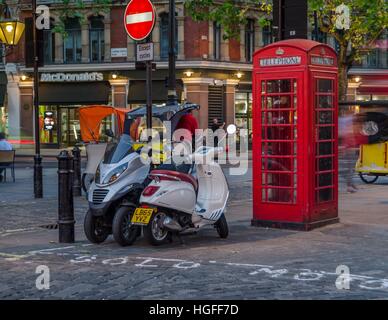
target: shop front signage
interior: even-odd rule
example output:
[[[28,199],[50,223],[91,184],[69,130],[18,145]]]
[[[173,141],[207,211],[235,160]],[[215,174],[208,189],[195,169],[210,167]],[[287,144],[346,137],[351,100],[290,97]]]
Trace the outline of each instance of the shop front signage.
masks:
[[[42,73],[41,76],[40,81],[43,82],[86,82],[103,81],[104,77],[103,73],[97,72],[86,72],[82,73]]]
[[[278,66],[297,65],[301,64],[301,56],[292,56],[288,57],[276,57],[266,58],[260,59],[260,66],[263,67]]]
[[[44,111],[44,130],[49,131],[50,131],[54,128],[55,122],[54,117],[54,113],[50,111],[46,111],[45,113]]]
[[[127,52],[127,48],[111,48],[111,58],[127,57],[128,53]]]

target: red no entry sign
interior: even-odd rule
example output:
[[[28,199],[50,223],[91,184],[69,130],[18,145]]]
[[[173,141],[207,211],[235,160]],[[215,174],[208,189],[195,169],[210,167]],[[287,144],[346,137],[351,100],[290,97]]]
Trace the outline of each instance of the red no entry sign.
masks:
[[[124,16],[124,23],[125,29],[127,33],[132,39],[136,41],[140,41],[148,37],[152,31],[155,23],[155,9],[153,5],[150,0],[131,0],[128,4],[125,11]]]

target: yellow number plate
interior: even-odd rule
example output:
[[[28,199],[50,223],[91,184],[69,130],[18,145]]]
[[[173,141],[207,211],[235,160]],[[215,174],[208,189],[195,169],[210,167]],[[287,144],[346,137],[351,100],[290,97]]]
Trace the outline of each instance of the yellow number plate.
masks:
[[[154,211],[154,209],[146,208],[137,208],[134,213],[132,218],[131,221],[133,224],[142,225],[148,225],[149,222],[152,215]]]

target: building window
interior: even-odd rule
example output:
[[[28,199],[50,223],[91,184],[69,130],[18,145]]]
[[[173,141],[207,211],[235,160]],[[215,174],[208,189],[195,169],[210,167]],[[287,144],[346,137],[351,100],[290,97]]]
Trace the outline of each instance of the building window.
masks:
[[[250,19],[249,18],[245,28],[245,57],[247,62],[251,62],[255,47],[254,43],[255,43],[254,22],[254,20]]]
[[[168,59],[169,49],[169,15],[168,13],[164,13],[160,15],[160,56],[161,60],[165,60]],[[175,28],[175,55],[177,55],[178,51],[178,23],[176,23]]]
[[[271,24],[267,26],[264,26],[262,30],[263,46],[265,46],[273,42],[272,33],[272,24]]]
[[[54,26],[54,25],[53,21],[50,21],[50,29],[48,30],[44,29],[43,31],[44,47],[44,63],[50,64],[55,62],[55,34],[52,30]]]
[[[249,140],[251,142],[252,130],[252,92],[245,92],[237,91],[235,95],[235,123],[238,129],[244,129],[248,130]]]
[[[90,45],[90,62],[100,62],[104,61],[105,46],[104,39],[104,26],[103,17],[99,16],[94,16],[89,19],[90,23],[90,33],[89,37]]]
[[[81,38],[81,28],[80,23],[78,18],[70,18],[66,21],[65,26],[66,36],[64,40],[64,57],[65,63],[77,63],[81,62],[82,53]]]
[[[215,22],[213,24],[213,37],[214,41],[213,46],[213,51],[214,59],[216,60],[220,60],[221,58],[221,26],[219,23]]]

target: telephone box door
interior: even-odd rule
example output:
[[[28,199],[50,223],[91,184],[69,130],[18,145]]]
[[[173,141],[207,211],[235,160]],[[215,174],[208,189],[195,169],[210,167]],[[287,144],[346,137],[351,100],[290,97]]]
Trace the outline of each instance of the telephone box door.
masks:
[[[304,184],[297,181],[303,176],[301,169],[305,151],[303,147],[303,134],[305,119],[302,88],[303,72],[275,72],[270,74],[263,74],[257,77],[255,88],[256,99],[259,103],[258,107],[254,108],[254,125],[255,129],[253,139],[253,175],[259,179],[255,179],[254,191],[256,200],[254,210],[256,220],[272,220],[301,221],[298,215],[300,211],[302,188]]]
[[[310,97],[313,108],[313,134],[314,138],[312,145],[314,163],[312,179],[308,184],[314,187],[309,190],[313,192],[310,196],[313,209],[311,219],[312,221],[329,219],[337,216],[338,188],[338,155],[337,151],[338,131],[337,124],[338,114],[336,80],[336,74],[312,71],[310,81],[314,90],[312,96]]]

